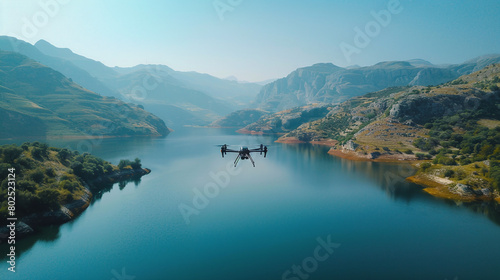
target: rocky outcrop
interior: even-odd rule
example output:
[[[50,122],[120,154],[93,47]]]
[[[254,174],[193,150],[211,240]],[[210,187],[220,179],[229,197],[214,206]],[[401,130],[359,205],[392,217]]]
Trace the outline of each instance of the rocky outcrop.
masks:
[[[355,151],[356,149],[359,145],[352,141],[353,140],[348,140],[346,144],[344,144],[342,148],[343,148],[343,150],[351,151]]]
[[[417,95],[412,95],[405,98],[393,106],[390,111],[390,116],[398,119],[404,121],[412,120],[417,123],[425,123],[437,117],[455,114],[466,109],[472,109],[476,104],[480,105],[481,99],[472,95],[458,94],[440,94],[438,95],[429,96]]]

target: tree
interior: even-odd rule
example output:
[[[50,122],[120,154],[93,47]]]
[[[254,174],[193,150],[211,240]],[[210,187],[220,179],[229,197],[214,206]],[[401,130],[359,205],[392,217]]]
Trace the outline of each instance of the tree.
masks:
[[[453,176],[455,172],[453,170],[449,169],[445,171],[444,174],[445,177],[449,177]]]
[[[44,171],[40,168],[36,168],[29,176],[31,180],[39,184],[41,184],[43,181],[45,177]]]
[[[37,196],[39,197],[39,204],[42,209],[53,210],[55,210],[59,208],[58,197],[59,199],[59,192],[55,190],[51,189],[44,189],[39,192],[38,192]]]
[[[8,163],[13,163],[15,159],[16,159],[22,154],[23,150],[15,145],[8,145],[10,146],[4,147],[3,151],[4,161]]]
[[[120,160],[120,161],[118,165],[119,169],[121,170],[126,169],[124,168],[128,166],[132,164],[131,163],[129,160],[125,160],[124,159]]]
[[[492,161],[491,160],[490,165],[489,177],[493,179],[492,186],[498,190],[500,190],[500,161]]]
[[[60,160],[64,162],[67,159],[71,156],[71,152],[67,149],[63,149],[61,150],[60,150],[58,154],[57,155],[57,156]]]
[[[133,169],[140,169],[142,167],[141,160],[138,158],[136,158],[133,163],[130,164]]]
[[[425,162],[427,163],[423,163],[421,166],[421,169],[424,171],[428,170],[432,165],[431,163]]]

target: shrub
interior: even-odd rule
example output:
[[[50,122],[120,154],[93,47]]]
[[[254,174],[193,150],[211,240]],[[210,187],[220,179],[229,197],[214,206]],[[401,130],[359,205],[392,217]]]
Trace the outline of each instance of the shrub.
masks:
[[[54,169],[49,167],[50,168],[46,168],[45,172],[47,176],[52,178],[56,176]]]
[[[472,163],[471,159],[467,158],[463,158],[460,160],[460,164],[463,165],[467,165]]]
[[[406,154],[413,154],[413,151],[411,149],[407,149],[403,152]]]
[[[13,163],[15,159],[16,159],[22,154],[23,150],[15,145],[10,145],[8,146],[3,148],[2,153],[3,153],[4,161],[8,163]]]
[[[37,193],[37,195],[39,198],[39,206],[43,209],[51,210],[55,210],[59,208],[59,202],[58,204],[59,196],[59,192],[55,190],[51,189],[44,189]]]
[[[63,162],[71,156],[71,152],[67,149],[63,149],[58,152],[57,157]]]
[[[126,168],[128,166],[130,166],[131,162],[128,160],[122,160],[124,159],[120,160],[119,164],[118,165],[119,169],[122,170]]]
[[[35,182],[39,184],[41,184],[43,181],[45,177],[45,175],[42,169],[40,168],[35,168],[37,169],[33,170],[29,176],[30,179]]]
[[[140,169],[142,167],[141,160],[138,158],[137,158],[129,165],[134,169]]]
[[[464,170],[460,169],[459,168],[456,172],[456,176],[458,180],[462,180],[466,178],[467,176],[466,172]]]
[[[451,177],[453,176],[455,172],[453,170],[449,169],[448,169],[444,172],[444,176],[447,177]]]
[[[59,196],[58,199],[60,201],[63,203],[68,203],[74,200],[74,198],[71,192],[65,189],[61,191]]]
[[[421,165],[421,170],[425,171],[429,169],[432,165],[431,163],[426,162]]]

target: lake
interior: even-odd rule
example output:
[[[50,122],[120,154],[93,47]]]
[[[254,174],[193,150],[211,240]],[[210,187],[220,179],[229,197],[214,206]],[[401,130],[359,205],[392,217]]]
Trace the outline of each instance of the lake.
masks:
[[[40,234],[18,241],[16,273],[7,272],[6,246],[0,247],[3,257],[0,266],[0,279],[179,279],[292,279],[497,279],[500,274],[500,207],[493,204],[462,204],[435,198],[425,193],[420,186],[406,182],[404,178],[415,172],[409,165],[350,161],[327,155],[328,148],[306,144],[287,145],[274,143],[275,137],[242,135],[226,129],[187,128],[171,133],[167,138],[129,138],[90,140],[48,141],[51,145],[88,151],[115,164],[121,159],[141,158],[143,165],[153,172],[139,181],[118,184],[95,200],[80,217],[59,227],[45,227]],[[247,160],[241,161],[236,169],[230,167],[235,158],[233,153],[222,159],[217,143],[250,146],[273,143],[266,157],[255,154],[256,168]]]

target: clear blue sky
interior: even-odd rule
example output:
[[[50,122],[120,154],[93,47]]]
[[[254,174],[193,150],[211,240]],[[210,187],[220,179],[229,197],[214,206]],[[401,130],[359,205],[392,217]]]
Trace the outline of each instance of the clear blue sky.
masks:
[[[447,63],[459,63],[476,56],[500,52],[500,0],[462,1],[400,0],[399,14],[392,14],[388,24],[373,26],[372,11],[388,10],[388,3],[397,4],[396,0],[347,1],[341,0],[219,0],[153,0],[136,1],[114,0],[0,0],[0,35],[13,35],[32,44],[42,38],[57,46],[70,48],[75,52],[100,61],[109,66],[132,66],[138,64],[164,64],[181,71],[198,71],[220,77],[235,76],[241,80],[258,81],[285,76],[296,68],[320,62],[330,62],[340,66],[357,65],[371,65],[380,61],[422,58],[436,64]],[[355,44],[356,26],[363,30],[367,25],[372,28],[372,36],[369,43]],[[341,49],[342,42],[357,48],[357,52],[350,55],[348,60]],[[46,12],[40,3],[52,4]],[[213,5],[222,3],[219,14]],[[31,24],[37,29],[27,28]]]

